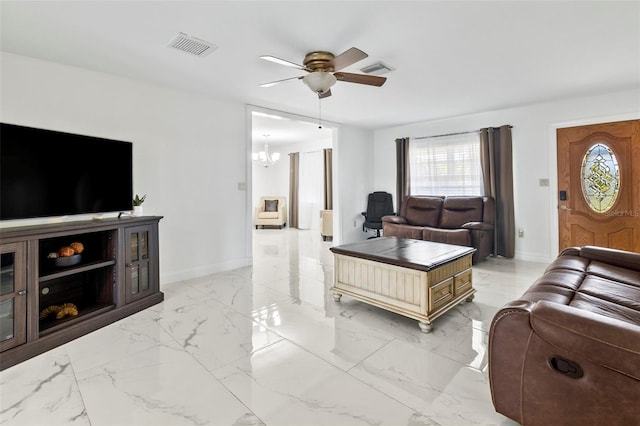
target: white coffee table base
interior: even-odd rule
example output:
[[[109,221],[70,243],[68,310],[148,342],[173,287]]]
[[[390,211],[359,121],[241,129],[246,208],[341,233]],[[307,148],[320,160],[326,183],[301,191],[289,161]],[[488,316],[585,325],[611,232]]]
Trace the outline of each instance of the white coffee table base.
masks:
[[[334,253],[335,279],[331,289],[334,301],[339,302],[344,294],[361,301],[417,320],[421,331],[425,333],[431,332],[433,328],[433,321],[460,303],[473,300],[476,291],[472,285],[471,254],[451,261],[429,271],[408,268],[346,255]]]

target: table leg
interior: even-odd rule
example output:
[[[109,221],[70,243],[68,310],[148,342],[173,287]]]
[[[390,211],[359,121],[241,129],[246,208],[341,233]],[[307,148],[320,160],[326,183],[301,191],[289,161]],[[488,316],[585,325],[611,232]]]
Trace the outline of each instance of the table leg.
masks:
[[[474,300],[475,294],[473,294],[469,296],[465,299],[465,301],[470,302],[472,302]]]
[[[429,333],[431,332],[433,327],[431,323],[429,322],[423,321],[419,321],[418,323],[420,330],[424,333]]]

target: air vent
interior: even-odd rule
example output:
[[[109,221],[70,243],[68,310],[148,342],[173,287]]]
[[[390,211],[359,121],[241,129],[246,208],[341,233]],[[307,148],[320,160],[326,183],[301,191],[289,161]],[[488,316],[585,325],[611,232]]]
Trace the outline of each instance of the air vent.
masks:
[[[377,62],[373,64],[368,66],[361,69],[361,72],[372,75],[381,75],[396,70],[387,65],[382,62]]]
[[[197,56],[202,57],[206,56],[218,47],[214,44],[194,37],[191,37],[183,33],[179,33],[169,42],[168,47],[170,47]]]

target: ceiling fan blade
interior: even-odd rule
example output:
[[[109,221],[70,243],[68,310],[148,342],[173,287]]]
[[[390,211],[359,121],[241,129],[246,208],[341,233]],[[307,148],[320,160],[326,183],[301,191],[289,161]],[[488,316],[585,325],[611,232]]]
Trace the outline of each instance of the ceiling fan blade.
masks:
[[[371,75],[338,72],[333,74],[338,81],[370,85],[379,87],[383,85],[386,81],[386,77],[375,76]]]
[[[327,98],[328,97],[332,95],[331,91],[330,89],[323,93],[319,93],[318,95],[319,99]]]
[[[300,76],[298,77],[293,77],[275,81],[270,82],[261,84],[259,87],[270,87],[272,86],[280,83],[283,82],[296,79],[301,79],[304,77]]]
[[[334,59],[329,63],[333,65],[334,71],[338,71],[361,60],[369,56],[364,52],[359,49],[352,47],[334,58]]]
[[[260,58],[268,61],[287,66],[295,68],[302,70],[307,70],[308,72],[308,69],[302,65],[297,64],[286,60],[282,59],[269,55],[262,55],[264,56],[260,56]]]

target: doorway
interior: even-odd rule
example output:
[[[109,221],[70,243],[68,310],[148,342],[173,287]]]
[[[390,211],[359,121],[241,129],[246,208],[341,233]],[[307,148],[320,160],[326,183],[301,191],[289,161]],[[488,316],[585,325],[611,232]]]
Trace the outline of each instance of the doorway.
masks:
[[[557,149],[558,205],[559,250],[572,246],[594,245],[640,252],[640,120],[623,121],[562,128],[556,130]]]
[[[320,239],[320,213],[325,207],[323,186],[325,181],[324,170],[325,150],[332,150],[336,144],[337,134],[337,126],[326,122],[320,130],[316,121],[313,119],[276,111],[250,107],[248,113],[250,126],[250,149],[253,154],[266,150],[265,144],[271,154],[279,153],[279,160],[267,166],[253,162],[250,164],[251,172],[251,187],[249,201],[252,217],[262,196],[282,196],[286,198],[288,218],[287,225],[302,229],[317,233]],[[302,195],[296,200],[300,206],[294,212],[290,211],[291,202],[290,177],[292,154],[296,154],[299,165],[299,190],[294,192]],[[336,193],[337,180],[333,178],[333,193]]]

